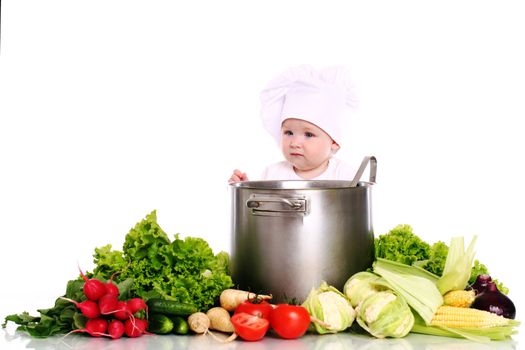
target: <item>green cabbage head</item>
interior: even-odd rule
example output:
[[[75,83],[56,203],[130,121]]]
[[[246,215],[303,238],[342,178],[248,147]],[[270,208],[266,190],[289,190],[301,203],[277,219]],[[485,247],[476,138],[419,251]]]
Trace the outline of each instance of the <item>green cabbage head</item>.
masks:
[[[350,301],[352,306],[355,308],[363,301],[370,296],[387,288],[375,284],[380,278],[379,276],[371,272],[363,271],[355,274],[350,277],[346,282],[343,288],[343,292]]]
[[[346,296],[339,291],[334,287],[328,285],[324,280],[318,289],[313,288],[303,305],[308,311],[311,316],[323,322],[323,324],[314,322],[314,327],[319,334],[331,333],[335,333],[343,331],[351,326],[356,317],[356,313]]]
[[[363,301],[357,308],[357,321],[360,326],[377,338],[393,337],[397,338],[406,336],[412,328],[414,323],[414,317],[409,307],[404,298],[395,294],[392,291],[388,290],[375,293]]]

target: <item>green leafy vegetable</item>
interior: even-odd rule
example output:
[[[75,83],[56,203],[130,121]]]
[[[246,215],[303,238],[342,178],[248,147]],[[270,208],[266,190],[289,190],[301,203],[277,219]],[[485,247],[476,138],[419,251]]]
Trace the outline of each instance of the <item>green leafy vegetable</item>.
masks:
[[[84,328],[86,319],[77,308],[74,304],[59,297],[52,308],[37,310],[41,316],[31,316],[27,311],[20,314],[14,314],[6,316],[2,326],[4,329],[9,321],[19,325],[18,330],[24,331],[33,337],[38,338],[44,338],[58,334],[64,334],[76,329]],[[64,297],[78,301],[84,301],[86,298],[83,292],[84,281],[81,278],[68,281]],[[117,285],[119,289],[121,298],[125,298],[130,293],[129,289],[133,282],[128,278]]]
[[[383,259],[377,259],[373,265],[374,272],[381,276],[388,283],[387,285],[398,295],[402,296],[413,309],[422,317],[426,324],[429,324],[438,307],[443,304],[443,299],[441,294],[436,286],[437,277],[422,269],[415,266],[407,265]]]
[[[414,323],[414,316],[410,308],[404,298],[395,294],[390,290],[386,290],[375,293],[364,300],[357,308],[357,322],[361,327],[377,338],[394,337],[398,338],[406,336],[410,331]]]
[[[74,329],[74,318],[75,314],[79,313],[75,305],[68,301],[58,298],[55,303],[53,308],[36,310],[40,313],[40,316],[31,316],[27,311],[20,314],[14,314],[6,316],[5,320],[1,327],[5,327],[8,321],[14,322],[19,325],[18,330],[25,331],[35,338],[43,338],[57,334],[64,334]],[[65,296],[69,298],[79,300],[83,296],[82,289],[84,282],[80,280],[73,280],[68,282]]]
[[[314,327],[319,334],[333,333],[342,332],[351,326],[356,317],[356,313],[347,297],[334,287],[329,285],[324,280],[317,289],[313,288],[309,294],[303,305],[308,310],[309,314],[325,323],[327,325],[321,325],[314,322]]]
[[[477,236],[474,237],[466,250],[464,248],[464,241],[463,237],[453,237],[451,240],[450,246],[442,276],[437,282],[437,286],[442,295],[451,290],[461,290],[466,288],[472,270],[474,255],[474,248]]]
[[[351,276],[345,283],[343,287],[343,292],[350,301],[352,306],[352,307],[356,307],[367,298],[372,295],[376,293],[385,289],[385,288],[374,283],[379,280],[379,276],[371,272],[367,271],[361,271]]]
[[[231,278],[228,274],[229,255],[223,251],[215,255],[204,239],[187,237],[182,241],[177,234],[172,242],[157,223],[156,212],[154,211],[143,220],[135,225],[126,236],[123,251],[114,250],[108,245],[95,249],[94,258],[96,266],[93,272],[86,275],[102,280],[109,280],[114,273],[113,281],[117,284],[120,300],[126,300],[136,296],[147,300],[152,297],[160,297],[194,305],[203,311],[214,304],[221,292],[233,285]],[[67,333],[75,329],[83,329],[86,320],[74,304],[59,297],[52,308],[37,310],[40,316],[32,316],[27,312],[6,316],[2,328],[10,321],[19,325],[18,329],[27,332],[34,337],[42,338],[54,335]],[[82,290],[85,282],[80,278],[68,282],[65,297],[79,302],[87,299]]]
[[[436,275],[441,276],[443,272],[444,267],[449,248],[444,242],[438,241],[431,246],[430,250],[429,259],[413,263]]]
[[[135,225],[126,236],[122,251],[111,250],[111,244],[95,249],[94,260],[96,266],[93,273],[96,277],[106,279],[116,272],[120,273],[114,277],[117,282],[127,278],[132,278],[134,282],[131,293],[146,300],[155,297],[162,298],[195,305],[200,310],[205,311],[214,304],[222,291],[233,286],[231,278],[228,274],[229,257],[227,253],[221,252],[215,255],[205,240],[200,238],[188,237],[181,239],[178,234],[174,236],[174,240],[170,241],[167,235],[157,223],[156,211],[153,211],[144,219]]]
[[[436,242],[432,245],[422,240],[421,238],[414,234],[411,226],[404,224],[395,227],[387,233],[379,236],[375,240],[375,250],[376,258],[382,258],[399,262],[405,264],[418,266],[438,276],[442,275],[444,270],[449,248],[444,242],[440,241]],[[472,284],[478,275],[483,274],[490,274],[486,266],[475,260],[472,267],[468,283]],[[508,288],[505,287],[502,282],[493,278],[499,290],[503,293],[508,295]]]
[[[378,237],[375,241],[375,250],[376,258],[382,258],[410,265],[419,260],[428,260],[430,253],[430,245],[414,234],[411,226],[407,225],[398,225],[387,233]]]

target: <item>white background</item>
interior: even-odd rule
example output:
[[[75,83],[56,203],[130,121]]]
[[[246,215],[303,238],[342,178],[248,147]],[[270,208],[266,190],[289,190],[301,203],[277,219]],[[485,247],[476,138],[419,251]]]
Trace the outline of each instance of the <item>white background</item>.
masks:
[[[401,223],[413,225],[414,231],[428,242],[478,234],[477,257],[509,287],[521,318],[524,301],[522,238],[525,190],[522,151],[525,147],[522,120],[525,115],[525,12],[518,1],[387,1],[365,2],[337,1],[189,1],[122,1],[20,0],[2,2],[2,37],[0,59],[0,217],[2,285],[0,289],[0,315],[49,307],[64,291],[66,281],[77,276],[77,264],[90,271],[94,248],[110,243],[120,250],[127,231],[154,208],[161,226],[171,236],[176,233],[205,238],[216,252],[229,249],[228,177],[234,168],[241,168],[255,179],[266,164],[282,159],[272,139],[263,131],[259,118],[259,91],[270,79],[292,65],[309,64],[319,68],[340,63],[352,72],[360,100],[360,111],[352,120],[351,141],[343,146],[340,156],[357,166],[364,155],[375,155],[378,160],[377,184],[372,191],[375,234],[381,234]]]

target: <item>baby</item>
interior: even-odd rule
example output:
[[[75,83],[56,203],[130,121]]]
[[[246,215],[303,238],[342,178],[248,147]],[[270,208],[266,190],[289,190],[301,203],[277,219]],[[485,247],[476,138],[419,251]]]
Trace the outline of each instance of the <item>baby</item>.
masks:
[[[345,71],[342,67],[332,67],[321,70],[315,70],[308,65],[290,69],[272,81],[261,93],[261,115],[265,129],[272,135],[279,144],[285,160],[268,166],[263,172],[261,180],[351,180],[355,174],[351,167],[333,156],[340,148],[349,114],[356,105],[353,89]],[[249,180],[246,174],[236,168],[229,180],[230,183]]]

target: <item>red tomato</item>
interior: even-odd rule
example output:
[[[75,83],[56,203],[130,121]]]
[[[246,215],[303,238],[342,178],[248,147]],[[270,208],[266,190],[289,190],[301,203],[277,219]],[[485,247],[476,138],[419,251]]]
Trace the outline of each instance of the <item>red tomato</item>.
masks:
[[[234,326],[236,333],[243,339],[249,341],[256,341],[262,339],[265,335],[269,328],[269,321],[266,319],[246,313],[242,312],[241,313],[237,313],[232,316],[231,321]]]
[[[265,319],[270,320],[270,315],[273,308],[272,305],[265,301],[258,302],[254,302],[247,300],[240,304],[235,310],[235,314],[243,312],[249,314],[260,317]]]
[[[310,316],[306,308],[296,305],[282,304],[278,304],[272,311],[270,318],[270,324],[274,331],[281,337],[287,339],[294,339],[303,336],[306,332],[310,324]]]

